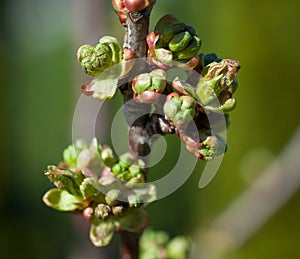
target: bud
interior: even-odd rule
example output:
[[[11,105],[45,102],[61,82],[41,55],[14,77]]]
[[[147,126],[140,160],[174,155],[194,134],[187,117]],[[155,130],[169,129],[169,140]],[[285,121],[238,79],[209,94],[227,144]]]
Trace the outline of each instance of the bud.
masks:
[[[116,207],[112,207],[112,211],[113,215],[117,216],[118,217],[122,216],[123,212],[124,214],[125,208],[122,206],[114,206]]]
[[[172,94],[168,95],[166,103],[164,105],[163,109],[165,114],[169,119],[173,121],[173,122],[177,128],[182,129],[186,128],[191,120],[193,120],[194,117],[196,113],[196,104],[193,98],[189,96],[179,96],[179,95],[175,93],[170,93]]]
[[[235,100],[231,97],[237,87],[237,82],[236,77],[238,72],[240,68],[239,62],[234,60],[224,59],[222,61],[209,63],[204,70],[204,77],[200,79],[199,84],[198,82],[196,92],[201,104],[205,106],[206,109],[217,112],[220,111],[228,111],[234,108],[235,104]]]
[[[77,53],[77,58],[86,74],[95,77],[99,76],[102,72],[114,65],[118,64],[121,60],[122,56],[122,51],[121,47],[116,38],[108,36],[105,36],[99,40],[99,42],[96,47],[89,45],[84,45],[80,47]]]
[[[110,147],[106,146],[107,147],[104,147],[101,153],[101,157],[105,165],[111,167],[115,165],[116,163],[116,158],[114,156],[112,149]]]
[[[92,219],[94,211],[92,207],[89,207],[85,208],[82,212],[83,218],[88,222],[90,222]]]
[[[63,152],[63,157],[64,161],[67,165],[68,166],[72,168],[77,168],[77,156],[83,149],[87,148],[87,145],[84,140],[79,139],[75,141],[75,144],[68,146]]]
[[[149,62],[152,64],[164,69],[175,66],[184,68],[185,69],[193,69],[198,65],[199,61],[199,53],[201,45],[201,39],[196,35],[196,31],[190,26],[178,21],[177,18],[171,15],[166,15],[159,20],[155,27],[154,32],[150,33],[147,37],[147,42],[149,50],[148,52]]]
[[[166,86],[166,79],[167,75],[165,71],[161,69],[157,69],[150,72],[151,73],[146,73],[140,74],[133,79],[132,83],[132,87],[134,94],[134,98],[137,102],[146,103],[154,103],[159,102],[160,99],[161,101],[161,93],[165,90]]]
[[[99,220],[106,221],[111,215],[111,209],[108,205],[102,204],[98,204],[95,208],[94,213],[95,217],[101,219]]]
[[[150,6],[153,6],[156,2],[156,0],[124,0],[125,4],[125,6],[129,12],[139,12],[145,9]]]
[[[204,160],[209,160],[226,152],[227,147],[225,141],[221,136],[217,134],[213,134],[212,132],[208,131],[200,131],[198,136],[189,136],[182,132],[179,133],[179,136],[181,139],[185,144],[188,151],[192,153],[197,157]]]

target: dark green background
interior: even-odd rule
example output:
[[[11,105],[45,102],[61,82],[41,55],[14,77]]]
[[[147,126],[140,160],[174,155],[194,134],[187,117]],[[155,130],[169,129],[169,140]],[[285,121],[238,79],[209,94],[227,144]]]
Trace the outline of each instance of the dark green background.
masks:
[[[73,35],[89,15],[79,13],[74,18],[74,7],[79,1],[9,0],[1,2],[0,73],[1,95],[0,109],[1,119],[0,152],[1,156],[0,190],[0,257],[7,258],[76,258],[72,255],[84,250],[94,254],[97,249],[92,247],[87,239],[88,234],[85,223],[75,217],[48,209],[41,201],[42,194],[52,186],[42,173],[46,165],[60,162],[62,149],[72,141],[72,117],[82,83],[88,80],[80,70],[75,57],[76,49],[82,44],[92,40]],[[299,125],[300,119],[299,99],[300,95],[299,73],[300,65],[300,14],[300,2],[296,0],[277,1],[265,0],[256,1],[220,0],[211,1],[179,0],[165,1],[159,0],[153,11],[151,25],[164,14],[169,12],[196,28],[203,41],[202,52],[217,52],[220,56],[239,60],[242,67],[239,77],[240,86],[236,94],[237,108],[231,113],[231,124],[228,134],[228,150],[218,174],[204,190],[197,187],[203,162],[199,162],[194,174],[176,193],[148,207],[153,228],[167,230],[173,235],[178,234],[195,233],[197,228],[203,228],[228,206],[260,173],[284,148]],[[298,192],[257,232],[241,247],[227,258],[237,259],[268,258],[296,258],[299,253],[300,227],[300,193]],[[115,34],[122,40],[122,30],[108,0],[103,5],[106,20],[102,24],[101,17],[90,17],[104,27],[103,34]],[[173,154],[169,154],[161,165],[166,167]],[[107,110],[115,110],[120,101],[116,100]],[[111,249],[118,249],[116,239]],[[92,0],[85,0],[84,4],[89,5]],[[175,138],[170,137],[170,142],[174,142]],[[103,141],[110,141],[105,137]]]

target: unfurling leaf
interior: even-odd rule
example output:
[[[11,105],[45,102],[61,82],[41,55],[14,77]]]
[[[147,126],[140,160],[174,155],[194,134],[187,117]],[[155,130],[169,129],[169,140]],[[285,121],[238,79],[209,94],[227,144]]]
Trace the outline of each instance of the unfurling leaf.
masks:
[[[115,227],[113,221],[109,220],[105,221],[98,221],[97,224],[93,224],[91,227],[90,232],[90,239],[95,246],[98,247],[102,247],[108,245],[113,236]]]
[[[61,211],[73,211],[77,209],[83,209],[84,205],[81,198],[73,195],[68,192],[68,191],[54,188],[56,189],[51,189],[43,196],[43,200],[46,205],[56,210]]]
[[[116,217],[116,225],[119,230],[123,230],[131,232],[138,232],[142,230],[146,227],[147,227],[149,219],[148,220],[148,215],[145,210],[138,208],[132,208],[134,209],[129,209],[124,213],[122,217],[118,219]]]

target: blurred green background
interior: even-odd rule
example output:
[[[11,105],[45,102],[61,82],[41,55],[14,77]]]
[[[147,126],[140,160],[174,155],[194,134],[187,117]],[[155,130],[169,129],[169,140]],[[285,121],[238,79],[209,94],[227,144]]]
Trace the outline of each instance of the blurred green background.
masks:
[[[0,258],[63,258],[116,258],[118,246],[117,237],[109,248],[102,250],[110,256],[106,257],[89,243],[87,226],[81,219],[49,209],[40,201],[43,194],[51,185],[42,173],[48,164],[55,164],[61,160],[61,152],[72,140],[72,117],[80,92],[80,86],[88,80],[81,71],[75,57],[76,49],[84,43],[94,44],[104,34],[116,35],[122,41],[123,30],[108,1],[88,0],[51,0],[2,0],[1,5],[1,33],[0,42],[1,126],[0,221]],[[220,56],[239,60],[242,66],[239,76],[240,85],[236,95],[238,105],[231,115],[231,125],[227,135],[229,148],[217,175],[207,187],[199,189],[198,184],[204,163],[200,161],[192,176],[176,193],[147,207],[151,219],[151,226],[155,229],[167,230],[171,235],[184,234],[195,234],[209,227],[211,222],[219,215],[246,189],[250,187],[268,165],[274,161],[288,143],[300,124],[299,98],[300,94],[299,72],[300,64],[300,14],[300,2],[296,0],[277,1],[265,0],[256,1],[220,0],[211,1],[179,0],[166,1],[159,0],[153,11],[151,26],[165,13],[174,13],[178,18],[195,27],[203,41],[202,51],[206,53],[214,51]],[[260,228],[249,236],[246,241],[223,258],[245,259],[256,258],[297,258],[299,254],[300,226],[300,192],[296,190],[289,200]],[[120,103],[118,97],[105,111],[114,111]],[[167,155],[160,165],[166,169],[173,153]],[[110,142],[108,134],[101,136],[101,142]],[[100,129],[104,132],[109,130],[110,126],[109,122]],[[175,137],[168,137],[169,145],[174,145]],[[253,211],[253,219],[260,211]],[[214,242],[223,242],[217,238]]]

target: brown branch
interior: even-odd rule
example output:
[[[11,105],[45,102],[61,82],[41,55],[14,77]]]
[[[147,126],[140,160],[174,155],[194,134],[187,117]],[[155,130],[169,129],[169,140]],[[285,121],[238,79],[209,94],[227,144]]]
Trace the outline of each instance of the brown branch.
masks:
[[[149,24],[149,20],[152,7],[149,7],[140,12],[131,12],[127,13],[126,32],[125,41],[123,47],[128,49],[134,52],[137,59],[134,67],[128,77],[119,82],[120,86],[119,88],[123,96],[125,104],[123,107],[123,111],[129,127],[129,143],[130,147],[129,151],[136,157],[147,156],[151,150],[151,145],[150,140],[153,135],[159,134],[161,135],[173,133],[175,132],[175,128],[166,121],[163,116],[155,113],[150,115],[151,108],[151,104],[142,104],[132,101],[133,95],[131,84],[132,78],[138,74],[147,72],[151,67],[146,63],[147,51],[147,47],[146,38],[148,34]],[[139,243],[140,233],[131,233],[124,231],[121,234],[122,239],[121,258],[124,259],[138,259],[139,255]],[[147,179],[147,173],[144,169],[145,179]]]
[[[130,129],[129,132],[130,152],[136,156],[144,156],[149,153],[149,135],[145,126],[149,117],[148,114],[150,113],[151,105],[147,104],[140,104],[130,101],[133,97],[133,91],[132,93],[131,83],[126,83],[119,88],[123,96],[124,102],[127,102],[123,110],[125,116]],[[125,43],[124,43],[123,48],[127,48],[134,52],[137,58],[145,58],[147,55],[147,48],[146,37],[148,33],[151,8],[147,8],[140,12],[128,12],[127,14]],[[131,233],[124,231],[121,234],[122,241],[121,256],[122,259],[139,259],[139,245],[140,233]],[[135,76],[133,73],[137,74],[146,71],[147,67],[145,62],[137,60],[134,68],[127,78],[127,82]]]

